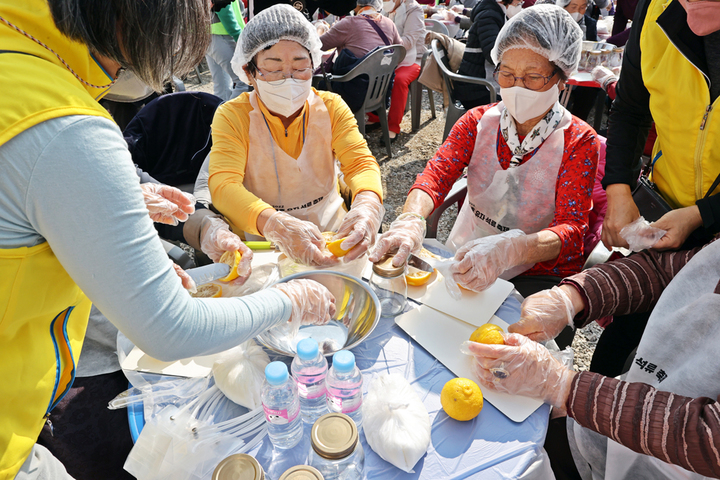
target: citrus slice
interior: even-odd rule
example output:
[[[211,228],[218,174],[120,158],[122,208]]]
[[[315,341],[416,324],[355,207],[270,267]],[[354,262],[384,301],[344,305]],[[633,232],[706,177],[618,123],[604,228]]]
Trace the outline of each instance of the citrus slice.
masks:
[[[220,257],[220,263],[225,263],[231,267],[230,271],[228,275],[220,279],[220,281],[229,282],[235,279],[239,276],[237,271],[238,265],[241,260],[242,256],[239,251],[227,251]]]
[[[330,231],[322,233],[326,243],[326,249],[336,257],[341,257],[347,254],[350,250],[344,250],[340,247],[341,243],[348,237],[339,238],[341,239],[333,240],[335,232],[328,232]]]
[[[480,388],[474,381],[464,378],[456,378],[447,382],[444,386],[441,392],[441,404],[445,413],[453,419],[461,421],[469,421],[476,417],[481,411],[483,407],[483,396]]]
[[[423,247],[417,255],[418,257],[423,258],[438,259],[438,260],[442,259],[442,258],[435,254],[434,254]]]
[[[498,344],[503,345],[506,344],[502,335],[503,331],[502,328],[496,325],[487,323],[477,328],[471,335],[469,341],[486,344]]]
[[[416,268],[409,265],[406,275],[405,273],[406,280],[408,285],[413,286],[421,286],[427,283],[432,275],[433,272],[427,272]]]
[[[197,298],[216,298],[222,296],[222,286],[215,284],[205,284],[197,287],[197,292],[193,294],[191,292],[191,296]]]

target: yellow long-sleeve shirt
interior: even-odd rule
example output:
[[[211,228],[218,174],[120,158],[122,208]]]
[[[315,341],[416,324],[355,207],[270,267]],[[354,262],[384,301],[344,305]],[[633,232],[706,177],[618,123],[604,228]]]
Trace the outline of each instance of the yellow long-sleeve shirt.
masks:
[[[272,207],[246,189],[243,184],[248,155],[249,114],[252,109],[248,94],[244,93],[237,98],[220,106],[215,115],[212,125],[212,135],[213,145],[210,153],[209,184],[213,205],[228,219],[235,230],[260,235],[257,229],[257,218],[262,211]],[[379,166],[358,129],[355,117],[340,96],[329,92],[312,90],[321,97],[328,111],[332,126],[332,149],[335,156],[340,162],[345,181],[355,196],[362,191],[373,191],[382,199],[383,193]],[[299,115],[286,130],[281,120],[268,111],[262,103],[257,102],[268,123],[273,139],[281,149],[296,160],[302,151],[303,114]],[[306,126],[310,118],[305,118]]]

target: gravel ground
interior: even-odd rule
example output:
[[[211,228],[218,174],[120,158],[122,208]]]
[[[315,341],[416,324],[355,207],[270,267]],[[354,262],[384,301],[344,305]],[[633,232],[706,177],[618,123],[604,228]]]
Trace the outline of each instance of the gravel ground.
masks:
[[[435,93],[436,118],[432,119],[427,93],[423,93],[423,107],[419,131],[411,133],[410,111],[407,112],[401,124],[402,132],[391,146],[392,158],[388,157],[382,138],[382,133],[378,130],[371,132],[367,135],[369,146],[380,165],[385,195],[384,203],[387,211],[383,225],[383,231],[387,229],[394,218],[400,214],[408,192],[418,174],[422,172],[427,162],[441,144],[445,120],[442,104],[442,95]],[[586,327],[577,331],[573,344],[576,370],[587,370],[598,338],[602,330],[594,321]],[[438,227],[438,240],[442,242],[446,240],[457,215],[457,209],[454,205],[443,214]],[[201,71],[202,85],[198,85],[196,76],[192,74],[185,80],[186,90],[204,91],[212,94],[212,84],[209,71]]]

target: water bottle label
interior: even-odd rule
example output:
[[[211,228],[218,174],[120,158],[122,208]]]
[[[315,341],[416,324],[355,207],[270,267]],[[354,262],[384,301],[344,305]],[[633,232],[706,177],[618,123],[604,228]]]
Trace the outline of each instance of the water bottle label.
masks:
[[[347,398],[343,399],[339,397],[333,396],[328,392],[327,396],[331,405],[331,409],[336,412],[347,414],[354,412],[359,409],[362,403],[362,398],[358,396],[359,397]]]
[[[266,419],[270,424],[281,425],[292,423],[298,415],[299,411],[299,402],[295,402],[287,409],[277,410],[268,408],[264,404],[263,407]]]
[[[325,395],[326,391],[325,383],[324,383],[309,386],[301,383],[297,383],[299,397],[309,399],[314,399]]]

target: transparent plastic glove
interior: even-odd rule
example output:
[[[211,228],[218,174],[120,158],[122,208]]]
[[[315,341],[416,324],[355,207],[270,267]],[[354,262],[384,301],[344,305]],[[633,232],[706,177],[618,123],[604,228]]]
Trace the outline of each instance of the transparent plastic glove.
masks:
[[[563,286],[541,291],[526,298],[521,307],[521,313],[519,321],[509,326],[508,331],[512,333],[518,333],[538,342],[549,340],[554,338],[568,325],[574,328],[573,320],[576,314],[572,299],[567,289],[573,290],[579,298],[579,294],[572,286],[564,285]]]
[[[425,221],[420,215],[409,213],[401,213],[392,223],[388,231],[381,235],[369,257],[370,262],[376,262],[389,251],[398,250],[392,262],[394,266],[399,266],[405,263],[410,253],[416,253],[420,251],[426,231],[426,225]]]
[[[492,285],[499,276],[509,268],[522,264],[524,255],[528,248],[528,237],[520,230],[515,229],[496,235],[485,237],[470,241],[457,251],[455,257],[456,263],[449,269],[454,275],[455,280],[463,287],[473,291],[480,292]]]
[[[490,345],[466,341],[461,346],[461,352],[475,357],[472,369],[477,378],[483,385],[499,392],[530,397],[539,399],[563,411],[575,373],[560,362],[542,345],[518,334],[505,335],[506,345]],[[501,376],[498,372],[504,372]]]
[[[462,14],[464,10],[464,6],[459,4],[451,7],[452,11],[453,11],[458,14]]]
[[[203,221],[203,225],[201,231],[201,250],[205,253],[215,262],[219,262],[222,255],[228,251],[232,252],[237,251],[241,252],[242,258],[237,268],[238,277],[230,283],[239,286],[244,284],[251,274],[252,270],[251,264],[253,257],[253,251],[245,245],[238,236],[231,232],[228,224],[220,218],[210,217],[206,217]]]
[[[144,200],[147,208],[153,221],[170,225],[178,225],[178,223],[186,221],[189,215],[195,212],[195,200],[193,196],[185,193],[174,187],[166,185],[150,183],[145,183],[140,185],[143,192]]]
[[[620,231],[620,235],[628,244],[628,248],[635,253],[653,247],[667,232],[664,230],[653,227],[641,216],[624,227]]]
[[[424,260],[437,270],[443,276],[446,289],[449,295],[455,300],[460,300],[462,296],[460,288],[455,280],[451,270],[453,265],[455,265],[456,261],[451,259],[445,259],[441,260],[432,258],[424,258]]]
[[[276,212],[269,218],[264,227],[263,235],[268,240],[272,242],[293,261],[304,265],[325,267],[337,264],[341,261],[329,252],[323,250],[325,243],[320,231],[315,225],[310,222],[301,220],[283,212]]]
[[[186,289],[191,293],[197,293],[197,287],[195,283],[188,273],[184,271],[181,267],[171,261],[173,268],[178,276],[181,280],[182,286]]]
[[[607,91],[608,85],[614,82],[618,82],[618,76],[611,70],[603,66],[596,66],[592,71],[592,75],[594,80],[595,80],[602,86],[603,90]]]
[[[335,238],[347,237],[341,244],[339,248],[350,251],[343,257],[345,262],[354,260],[365,254],[374,243],[386,210],[375,192],[363,191],[356,195],[350,210],[345,216]]]
[[[284,283],[280,283],[272,286],[288,296],[293,304],[293,310],[289,323],[295,326],[299,329],[300,325],[321,325],[327,323],[336,313],[335,299],[328,289],[316,281],[310,280],[291,280]]]

